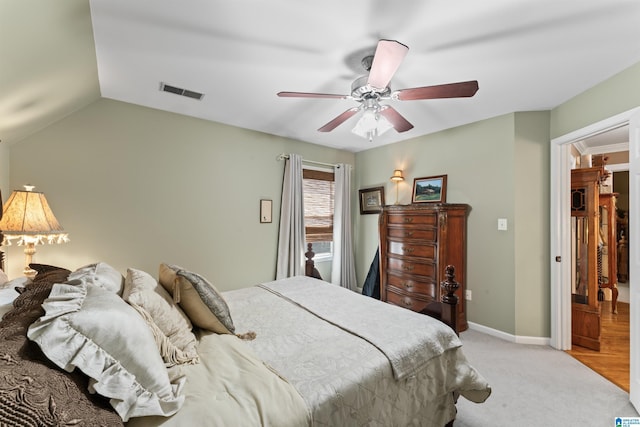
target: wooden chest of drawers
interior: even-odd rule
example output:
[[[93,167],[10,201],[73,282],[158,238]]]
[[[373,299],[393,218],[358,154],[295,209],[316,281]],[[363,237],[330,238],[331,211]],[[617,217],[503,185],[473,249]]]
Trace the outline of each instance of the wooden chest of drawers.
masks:
[[[379,220],[380,246],[381,300],[416,311],[420,311],[433,301],[439,301],[441,297],[440,283],[445,279],[445,267],[452,264],[455,268],[456,278],[461,287],[455,292],[459,299],[458,308],[458,332],[467,329],[467,323],[464,297],[466,264],[466,221],[470,206],[465,204],[446,204],[419,204],[384,207]]]

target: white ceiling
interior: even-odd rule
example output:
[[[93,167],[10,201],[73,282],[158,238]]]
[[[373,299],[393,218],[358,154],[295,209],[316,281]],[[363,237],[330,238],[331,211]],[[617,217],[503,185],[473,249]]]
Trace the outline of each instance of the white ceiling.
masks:
[[[265,1],[247,0],[89,0],[100,96],[355,152],[516,111],[549,110],[602,81],[640,61],[640,2],[636,0],[393,0],[327,0],[320,2],[276,0]],[[477,79],[480,89],[473,98],[389,102],[416,127],[400,135],[392,130],[370,142],[349,132],[356,120],[355,116],[328,134],[315,130],[357,103],[347,100],[278,98],[277,91],[292,91],[349,94],[352,80],[365,73],[358,64],[364,52],[372,52],[379,38],[396,40],[411,48],[390,84],[393,90]],[[78,13],[62,17],[46,15],[41,9],[39,27],[11,18],[16,34],[28,32],[35,53],[38,37],[47,40],[47,24],[53,34],[65,30],[63,18],[77,25]],[[206,94],[201,101],[159,91],[161,82]],[[7,134],[8,124],[0,101],[0,139],[18,140],[29,129]],[[69,0],[56,8],[78,8],[88,0]],[[4,72],[0,70],[0,88],[8,88]],[[13,70],[11,89],[19,78],[20,70]],[[69,30],[70,43],[78,33],[73,24]],[[10,41],[3,37],[0,53]],[[68,92],[81,90],[69,84]],[[91,98],[76,96],[79,103]],[[0,12],[5,13],[7,8],[4,1]],[[23,0],[8,0],[16,5]]]
[[[629,125],[624,125],[589,137],[577,142],[574,145],[581,154],[607,154],[626,151],[629,150]]]

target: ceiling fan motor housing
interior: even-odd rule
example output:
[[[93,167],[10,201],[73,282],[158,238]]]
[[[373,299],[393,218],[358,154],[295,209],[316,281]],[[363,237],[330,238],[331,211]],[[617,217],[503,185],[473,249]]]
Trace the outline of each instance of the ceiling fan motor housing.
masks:
[[[378,99],[390,97],[391,91],[392,90],[388,87],[381,91],[376,89],[372,87],[368,84],[368,76],[363,76],[358,78],[352,83],[351,90],[351,95],[356,101],[360,101],[367,98],[374,98]]]

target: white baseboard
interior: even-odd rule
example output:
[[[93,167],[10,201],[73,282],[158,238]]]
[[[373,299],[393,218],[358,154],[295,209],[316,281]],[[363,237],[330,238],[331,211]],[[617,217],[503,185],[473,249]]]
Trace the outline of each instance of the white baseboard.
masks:
[[[526,344],[541,345],[550,346],[550,338],[546,337],[519,336],[511,334],[492,328],[482,325],[471,322],[468,322],[469,328],[476,331],[480,332],[511,342],[519,344]]]

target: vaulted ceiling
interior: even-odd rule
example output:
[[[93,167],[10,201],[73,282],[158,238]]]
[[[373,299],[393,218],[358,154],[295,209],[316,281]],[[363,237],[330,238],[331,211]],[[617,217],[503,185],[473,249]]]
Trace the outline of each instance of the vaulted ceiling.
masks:
[[[549,110],[640,61],[640,3],[636,0],[457,0],[365,0],[309,2],[286,0],[178,0],[66,0],[58,3],[29,0],[5,0],[0,3],[0,140],[12,144],[101,97],[113,99],[355,152],[512,112]],[[344,111],[357,105],[354,100],[278,98],[276,92],[289,91],[350,94],[352,81],[366,73],[360,59],[374,52],[378,39],[397,40],[410,48],[390,84],[392,90],[471,80],[478,80],[480,90],[471,98],[387,101],[415,127],[401,134],[391,130],[371,142],[350,132],[357,118],[351,118],[331,132],[323,133],[316,130]],[[163,83],[204,94],[201,101],[159,90]]]

